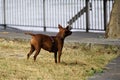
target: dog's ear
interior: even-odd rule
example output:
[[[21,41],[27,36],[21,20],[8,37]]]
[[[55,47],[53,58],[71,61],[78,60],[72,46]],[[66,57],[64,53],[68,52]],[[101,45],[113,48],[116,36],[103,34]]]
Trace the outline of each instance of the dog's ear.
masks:
[[[66,29],[71,30],[72,29],[71,25],[67,25]]]
[[[58,25],[58,28],[61,29],[62,29],[62,27],[59,23]]]

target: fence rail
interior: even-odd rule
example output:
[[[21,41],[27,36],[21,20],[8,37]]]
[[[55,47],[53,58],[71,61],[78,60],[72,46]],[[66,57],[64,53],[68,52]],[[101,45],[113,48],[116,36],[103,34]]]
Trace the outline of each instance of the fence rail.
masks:
[[[38,27],[40,27],[44,29],[45,32],[46,28],[56,28],[58,24],[65,26],[68,24],[72,24],[74,30],[75,29],[82,30],[86,30],[87,32],[90,30],[106,30],[106,26],[109,21],[110,15],[111,9],[112,11],[112,6],[114,2],[113,0],[0,0],[0,25],[13,27],[14,25],[16,29],[17,27],[25,29],[24,28],[28,27],[32,29]]]

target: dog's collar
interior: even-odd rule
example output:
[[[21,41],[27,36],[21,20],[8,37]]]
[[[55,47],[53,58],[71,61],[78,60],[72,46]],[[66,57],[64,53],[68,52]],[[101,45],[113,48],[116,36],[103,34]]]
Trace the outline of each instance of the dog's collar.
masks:
[[[53,44],[55,42],[53,36],[50,36],[50,38],[52,41]]]

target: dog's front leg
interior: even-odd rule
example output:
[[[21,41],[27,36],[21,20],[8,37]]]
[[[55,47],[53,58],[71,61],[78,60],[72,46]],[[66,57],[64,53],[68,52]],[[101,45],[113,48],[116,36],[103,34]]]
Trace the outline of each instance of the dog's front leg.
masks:
[[[58,63],[60,63],[60,59],[62,54],[63,42],[60,41],[58,45]]]
[[[55,63],[57,63],[57,52],[54,52],[54,55]]]
[[[58,53],[58,63],[60,63],[61,53],[62,55],[62,50],[59,50]]]

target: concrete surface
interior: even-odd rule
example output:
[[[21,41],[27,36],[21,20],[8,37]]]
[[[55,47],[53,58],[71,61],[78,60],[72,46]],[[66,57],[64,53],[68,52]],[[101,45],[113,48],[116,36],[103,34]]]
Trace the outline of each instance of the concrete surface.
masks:
[[[68,36],[65,40],[66,41],[76,42],[87,43],[102,44],[119,45],[120,45],[120,39],[105,39],[104,37],[104,33],[92,33],[78,32],[73,32],[72,35]],[[32,37],[28,35],[26,35],[23,33],[27,31],[22,31],[14,29],[8,28],[6,30],[2,29],[0,29],[0,37],[12,39],[29,39]],[[46,34],[52,36],[56,35],[58,33],[50,32],[32,32],[35,33]]]
[[[89,80],[120,80],[120,57],[119,57],[115,59],[106,66],[108,69],[107,70],[103,70],[105,71],[101,74],[97,74],[94,76],[88,79]]]

